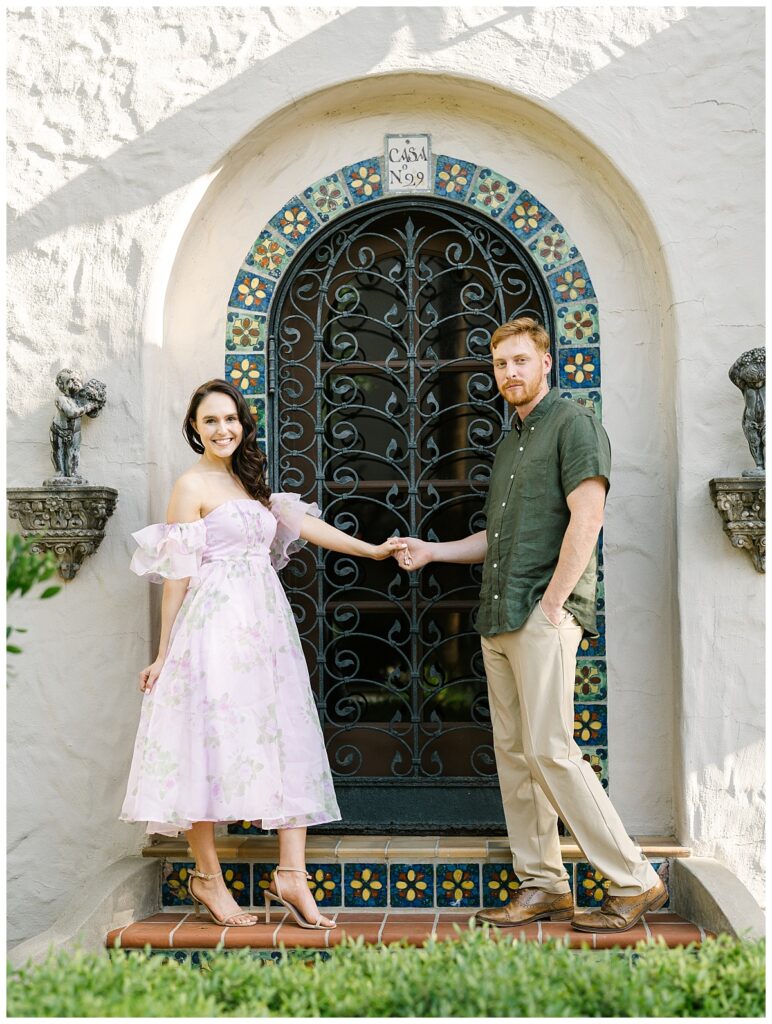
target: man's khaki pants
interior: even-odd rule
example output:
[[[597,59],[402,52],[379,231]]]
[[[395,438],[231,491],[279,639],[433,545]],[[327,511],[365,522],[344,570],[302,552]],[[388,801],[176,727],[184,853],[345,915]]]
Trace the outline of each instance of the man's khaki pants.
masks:
[[[574,709],[573,705],[576,653],[583,631],[574,616],[567,612],[558,627],[551,623],[538,603],[521,629],[482,639],[492,718],[496,761],[515,873],[524,887],[536,887],[552,893],[565,893],[571,888],[562,861],[558,830],[558,815],[565,822],[588,862],[612,882],[608,890],[613,895],[634,896],[657,884],[658,877],[638,846],[631,840],[601,783],[573,738]]]

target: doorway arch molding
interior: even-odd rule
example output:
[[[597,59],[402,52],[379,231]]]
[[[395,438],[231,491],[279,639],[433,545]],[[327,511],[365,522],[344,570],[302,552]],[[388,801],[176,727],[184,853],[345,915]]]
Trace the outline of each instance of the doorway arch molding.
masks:
[[[533,192],[502,173],[465,158],[432,153],[430,168],[433,195],[451,204],[467,206],[497,222],[500,228],[512,234],[527,252],[545,284],[553,309],[557,361],[556,372],[561,395],[590,406],[601,416],[601,365],[599,307],[587,264],[558,217]],[[384,160],[378,155],[352,162],[321,178],[290,198],[269,218],[246,253],[231,288],[226,315],[224,377],[241,389],[257,422],[259,441],[267,444],[267,353],[269,316],[278,285],[294,258],[320,229],[356,207],[378,202],[389,196],[384,187]],[[415,192],[416,200],[428,193]]]

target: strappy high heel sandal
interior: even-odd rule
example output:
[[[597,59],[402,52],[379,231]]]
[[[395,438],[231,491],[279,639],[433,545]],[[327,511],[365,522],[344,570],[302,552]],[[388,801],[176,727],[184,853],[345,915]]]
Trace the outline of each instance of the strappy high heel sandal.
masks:
[[[253,914],[249,915],[247,911],[239,911],[223,919],[217,918],[209,906],[194,893],[190,882],[188,882],[188,891],[194,904],[195,914],[198,918],[202,906],[210,915],[216,925],[231,927],[252,927],[257,924],[257,917]],[[195,869],[188,869],[188,874],[191,879],[196,877],[209,880],[222,876],[222,871],[211,873],[202,872]],[[234,918],[248,915],[255,919],[250,922],[236,922]]]
[[[299,926],[308,929],[333,929],[337,927],[335,923],[328,925],[321,923],[321,918],[315,922],[309,922],[294,905],[282,896],[277,872],[282,871],[298,872],[304,874],[308,880],[312,877],[304,869],[278,866],[271,872],[271,880],[275,883],[276,893],[269,889],[264,890],[265,914],[265,922],[270,924],[271,902],[274,901],[280,904],[290,912]]]

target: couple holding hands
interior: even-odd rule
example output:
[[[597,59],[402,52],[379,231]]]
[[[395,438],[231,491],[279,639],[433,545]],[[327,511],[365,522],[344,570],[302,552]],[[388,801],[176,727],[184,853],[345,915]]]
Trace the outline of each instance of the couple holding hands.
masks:
[[[283,905],[303,928],[333,928],[335,923],[321,914],[306,883],[305,846],[306,827],[340,819],[323,738],[297,628],[277,573],[306,541],[339,553],[379,559],[395,556],[403,570],[414,571],[431,562],[485,563],[476,628],[480,633],[490,702],[496,762],[515,874],[521,883],[506,906],[476,913],[477,921],[507,928],[545,919],[570,921],[581,931],[623,932],[668,900],[664,884],[626,831],[600,781],[573,739],[573,697],[577,647],[583,635],[596,636],[596,549],[611,472],[608,436],[592,412],[549,389],[549,335],[537,321],[523,317],[500,325],[490,340],[497,389],[515,411],[511,429],[496,451],[486,505],[487,529],[455,541],[435,543],[399,537],[372,546],[321,521],[319,508],[289,493],[272,494],[265,481],[265,457],[255,442],[255,426],[240,391],[223,380],[211,380],[194,391],[182,430],[200,459],[175,482],[165,523],[149,526],[133,535],[139,545],[130,568],[164,587],[158,656],[140,675],[143,704],[121,819],[147,822],[147,832],[176,836],[182,830],[197,862],[188,887],[197,911],[203,905],[219,925],[251,926],[257,917],[240,909],[224,884],[215,846],[214,823],[249,819],[279,832],[279,863],[264,894],[267,920],[273,903]],[[588,861],[611,882],[601,907],[576,914],[559,843],[558,817],[564,821]]]

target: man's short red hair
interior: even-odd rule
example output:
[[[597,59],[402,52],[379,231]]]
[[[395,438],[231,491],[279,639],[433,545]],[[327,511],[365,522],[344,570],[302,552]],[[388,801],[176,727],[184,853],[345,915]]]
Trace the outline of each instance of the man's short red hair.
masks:
[[[525,334],[533,341],[537,349],[545,354],[550,352],[550,337],[544,327],[535,319],[528,317],[520,317],[502,324],[493,333],[490,343],[492,353],[498,344],[513,336]]]

